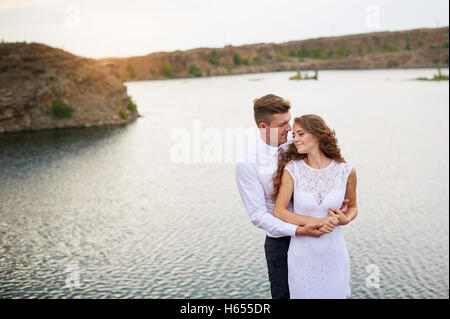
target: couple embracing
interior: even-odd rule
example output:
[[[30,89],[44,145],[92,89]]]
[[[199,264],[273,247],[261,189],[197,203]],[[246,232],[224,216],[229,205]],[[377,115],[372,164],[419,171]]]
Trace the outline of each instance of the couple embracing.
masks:
[[[254,117],[261,134],[256,141],[244,154],[236,166],[236,182],[245,207],[253,224],[266,232],[265,249],[272,298],[281,299],[325,298],[329,299],[348,298],[351,294],[349,256],[341,227],[350,223],[357,216],[356,189],[356,171],[350,164],[346,163],[340,152],[335,134],[319,116],[310,114],[294,118],[291,128],[290,102],[278,96],[270,94],[254,100]]]

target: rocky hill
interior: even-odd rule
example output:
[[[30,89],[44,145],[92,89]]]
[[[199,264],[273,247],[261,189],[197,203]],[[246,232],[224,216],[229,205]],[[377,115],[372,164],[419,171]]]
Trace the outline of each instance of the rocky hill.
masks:
[[[98,125],[127,123],[136,119],[139,115],[134,104],[130,100],[118,70],[92,59],[83,58],[39,43],[0,43],[0,132],[8,132],[73,127],[86,127]]]
[[[239,46],[227,46],[223,48],[201,48],[185,51],[159,52],[137,57],[95,59],[83,58],[40,43],[0,43],[0,133],[17,131],[127,123],[139,117],[136,106],[127,94],[123,81],[163,79],[291,70],[403,68],[435,67],[438,63],[443,67],[449,67],[449,27],[392,32],[383,32],[313,39],[280,43],[258,44]]]
[[[124,80],[146,80],[184,77],[233,74],[293,70],[332,69],[368,69],[391,68],[412,68],[435,67],[438,62],[442,67],[449,67],[449,27],[442,28],[422,29],[394,32],[382,32],[312,39],[274,44],[275,43],[238,46],[227,46],[223,48],[201,48],[185,51],[163,52],[152,53],[145,56],[140,56],[125,58],[112,58],[98,59],[102,64],[114,65]]]

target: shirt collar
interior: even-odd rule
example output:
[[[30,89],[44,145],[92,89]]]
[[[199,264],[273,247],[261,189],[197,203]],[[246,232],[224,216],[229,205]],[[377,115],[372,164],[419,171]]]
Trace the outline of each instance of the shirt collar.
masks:
[[[266,144],[261,137],[262,136],[258,136],[258,140],[257,144],[258,148],[268,155],[277,155],[280,148],[284,151],[287,149],[288,145],[292,143],[293,139],[291,135],[291,132],[288,132],[287,141],[284,143],[278,146],[277,147]]]

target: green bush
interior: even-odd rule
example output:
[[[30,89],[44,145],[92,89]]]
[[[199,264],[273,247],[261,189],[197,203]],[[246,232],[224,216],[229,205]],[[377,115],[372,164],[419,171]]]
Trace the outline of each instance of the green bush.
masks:
[[[282,61],[282,57],[281,54],[279,50],[276,50],[275,53],[275,60],[278,62]]]
[[[409,38],[407,34],[405,37],[405,43],[406,41],[405,46],[405,50],[410,51],[411,49],[409,41]]]
[[[134,101],[131,96],[128,96],[128,109],[133,112],[137,112],[137,106],[135,102]]]
[[[312,58],[319,58],[320,56],[320,50],[317,48],[312,48],[310,54]]]
[[[240,54],[241,53],[236,52],[235,54],[234,52],[233,59],[233,63],[236,65],[241,65],[243,61],[242,62],[242,58]]]
[[[364,47],[360,48],[358,50],[358,55],[361,56],[365,56],[367,53],[366,48]]]
[[[297,56],[301,58],[305,58],[309,57],[310,54],[308,50],[304,44],[298,51],[297,54]]]
[[[124,120],[127,119],[127,114],[125,110],[126,109],[121,108],[119,111],[119,114],[120,118]]]
[[[366,47],[366,50],[368,54],[373,54],[377,53],[377,49],[370,44],[369,43]]]
[[[398,50],[393,44],[389,43],[384,43],[383,46],[382,51],[385,52],[397,52]]]
[[[447,81],[449,80],[449,76],[441,73],[441,67],[439,63],[437,63],[436,68],[437,66],[437,71],[438,73],[433,76],[433,78],[420,77],[415,80],[428,81]]]
[[[283,50],[281,53],[282,56],[290,56],[290,51],[288,50]]]
[[[346,41],[342,41],[336,51],[336,56],[339,58],[345,58],[349,56],[351,52]]]
[[[334,54],[333,51],[324,48],[316,47],[309,49],[304,45],[302,45],[301,48],[296,51],[294,51],[296,57],[303,58],[325,59],[331,58]],[[291,49],[290,55],[292,56],[293,53]]]
[[[438,74],[435,74],[433,78],[433,80],[438,81],[445,80],[449,80],[449,76],[447,75],[443,75],[441,71],[441,67],[439,63],[438,62],[436,66],[437,68]]]
[[[160,73],[164,76],[168,77],[172,77],[174,74],[174,70],[172,64],[169,62],[163,62]]]
[[[158,75],[159,73],[159,71],[155,68],[151,68],[150,71],[151,74],[154,75]]]
[[[127,78],[132,79],[136,77],[136,73],[134,67],[132,65],[128,65],[127,68]]]
[[[294,76],[292,76],[288,79],[293,80],[318,80],[318,71],[316,70],[314,70],[314,74],[315,75],[311,76],[307,74],[302,75],[300,71],[298,70],[297,69],[297,74]]]
[[[293,76],[290,77],[289,80],[301,80],[302,78],[301,72],[298,70],[297,69],[297,74]]]
[[[71,106],[65,103],[60,99],[56,99],[53,103],[51,107],[51,111],[53,115],[57,118],[71,118],[74,110]]]
[[[333,54],[333,52],[329,50],[321,48],[312,48],[308,54],[311,58],[322,59],[326,59],[330,58]]]
[[[213,65],[217,65],[215,66],[219,65],[219,60],[216,58],[212,56],[211,55],[208,59],[209,63]]]
[[[189,73],[191,76],[198,77],[202,77],[203,74],[202,73],[201,69],[194,64],[192,64],[189,69]]]
[[[417,46],[422,47],[424,45],[425,41],[425,36],[423,32],[420,32],[418,36],[417,43],[416,41]]]
[[[211,75],[210,70],[210,68],[207,68],[206,71],[206,75],[209,76]]]
[[[251,64],[254,65],[259,65],[260,61],[259,57],[254,57],[252,60]]]

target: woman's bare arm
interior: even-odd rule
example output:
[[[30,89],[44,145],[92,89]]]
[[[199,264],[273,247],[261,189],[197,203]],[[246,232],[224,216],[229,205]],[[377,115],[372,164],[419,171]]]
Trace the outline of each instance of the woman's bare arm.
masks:
[[[353,167],[347,180],[346,191],[345,198],[349,199],[348,207],[346,212],[334,208],[330,209],[337,215],[340,225],[345,225],[352,221],[356,217],[358,213],[356,195],[356,190],[357,182],[356,171]]]
[[[292,197],[294,190],[294,181],[292,177],[289,172],[285,169],[282,174],[281,183],[274,208],[274,216],[288,223],[295,224],[301,226],[308,224],[316,224],[321,222],[321,220],[317,218],[308,216],[299,215],[288,210],[288,207]]]
[[[348,208],[346,213],[344,214],[348,217],[348,222],[352,221],[357,215],[358,214],[356,194],[357,180],[356,172],[355,168],[352,168],[352,169],[349,176],[347,181],[346,194],[345,198],[348,198],[349,200]]]

